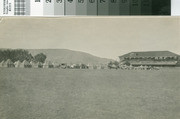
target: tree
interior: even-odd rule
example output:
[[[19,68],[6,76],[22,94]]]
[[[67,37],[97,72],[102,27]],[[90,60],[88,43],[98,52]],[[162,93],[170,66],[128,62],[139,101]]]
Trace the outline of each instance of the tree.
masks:
[[[119,62],[118,61],[114,61],[113,64],[118,67],[119,66]]]
[[[110,68],[113,64],[113,62],[111,60],[108,64],[108,68]]]
[[[118,69],[119,67],[119,62],[117,61],[110,61],[108,64],[108,68],[113,69]]]
[[[36,55],[35,54],[34,59],[37,63],[38,62],[44,63],[46,59],[47,58],[45,54],[41,53]]]
[[[15,49],[6,49],[4,50],[0,50],[0,61],[4,61],[2,60],[7,61],[5,60],[9,59],[13,62],[18,61],[18,60],[22,62],[23,61],[25,60],[30,61],[34,58],[33,57],[27,50],[17,49],[13,50]]]

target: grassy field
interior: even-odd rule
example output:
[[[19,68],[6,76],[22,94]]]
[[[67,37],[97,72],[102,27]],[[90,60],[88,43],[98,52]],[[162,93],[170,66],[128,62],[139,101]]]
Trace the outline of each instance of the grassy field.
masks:
[[[0,68],[0,119],[180,119],[180,69],[167,69],[156,71],[134,71],[112,70],[73,70],[51,69],[30,69]]]

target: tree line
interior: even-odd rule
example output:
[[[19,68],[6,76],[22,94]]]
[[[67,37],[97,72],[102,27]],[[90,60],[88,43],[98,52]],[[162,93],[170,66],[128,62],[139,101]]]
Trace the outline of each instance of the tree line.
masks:
[[[34,56],[32,56],[31,52],[30,54],[28,50],[18,49],[8,49],[4,50],[4,49],[2,50],[1,48],[0,53],[0,62],[5,61],[8,59],[9,59],[13,62],[15,62],[19,60],[20,62],[24,62],[22,61],[26,60],[30,62],[31,61],[40,62],[44,63],[47,57],[45,54],[41,53],[38,54]]]

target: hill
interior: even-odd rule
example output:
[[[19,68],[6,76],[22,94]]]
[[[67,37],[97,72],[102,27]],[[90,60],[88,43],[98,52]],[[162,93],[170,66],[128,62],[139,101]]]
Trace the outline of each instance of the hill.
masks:
[[[77,63],[94,64],[106,64],[110,61],[112,60],[110,59],[102,58],[95,56],[92,55],[84,52],[68,50],[69,49],[28,49],[28,50],[33,56],[39,53],[43,53],[47,56],[47,60],[54,61],[52,62],[65,63]]]

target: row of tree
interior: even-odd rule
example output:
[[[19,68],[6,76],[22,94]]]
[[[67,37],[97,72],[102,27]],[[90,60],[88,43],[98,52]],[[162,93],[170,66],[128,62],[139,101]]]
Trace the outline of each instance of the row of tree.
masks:
[[[28,50],[18,49],[7,49],[5,50],[0,50],[0,62],[4,60],[5,62],[8,58],[9,59],[13,62],[18,61],[18,60],[22,62],[25,60],[29,61],[29,62],[31,61],[40,62],[44,63],[46,59],[47,58],[45,54],[41,53],[34,56],[32,56],[31,52],[30,54]]]

